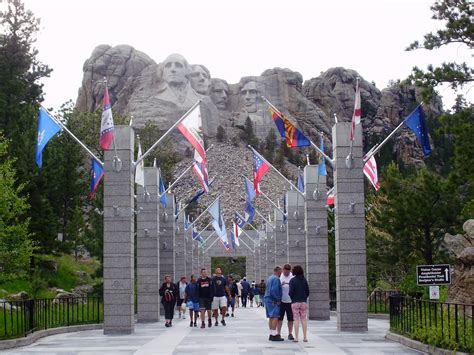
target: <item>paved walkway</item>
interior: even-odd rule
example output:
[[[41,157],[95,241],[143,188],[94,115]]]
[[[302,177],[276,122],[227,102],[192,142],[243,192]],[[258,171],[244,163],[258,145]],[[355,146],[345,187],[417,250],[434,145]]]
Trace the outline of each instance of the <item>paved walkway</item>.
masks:
[[[263,308],[241,308],[236,311],[236,318],[227,317],[227,327],[221,326],[203,329],[189,327],[189,320],[180,320],[176,319],[172,328],[165,328],[163,322],[152,324],[136,324],[135,334],[123,336],[104,336],[102,330],[87,331],[49,336],[27,347],[0,352],[0,354],[51,354],[82,354],[86,355],[99,354],[156,354],[229,355],[237,354],[251,355],[336,354],[364,355],[371,354],[421,354],[416,351],[386,340],[384,336],[388,328],[388,320],[370,319],[368,333],[359,333],[337,332],[336,327],[336,320],[333,316],[330,321],[309,321],[308,342],[268,342],[267,322]],[[283,328],[283,335],[287,336],[287,330]]]

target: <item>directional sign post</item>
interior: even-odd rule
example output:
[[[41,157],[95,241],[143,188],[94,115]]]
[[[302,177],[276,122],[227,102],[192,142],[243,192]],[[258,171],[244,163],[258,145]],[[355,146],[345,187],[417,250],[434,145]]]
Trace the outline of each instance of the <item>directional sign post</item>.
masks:
[[[450,284],[451,280],[450,264],[440,264],[438,265],[417,265],[417,284],[421,286],[437,285]]]

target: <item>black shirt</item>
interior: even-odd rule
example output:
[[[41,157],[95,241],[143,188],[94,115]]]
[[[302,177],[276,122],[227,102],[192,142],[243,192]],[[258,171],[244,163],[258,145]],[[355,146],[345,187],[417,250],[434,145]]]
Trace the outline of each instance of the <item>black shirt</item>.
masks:
[[[214,276],[213,279],[214,289],[213,296],[216,297],[221,297],[226,295],[225,288],[225,287],[227,284],[227,283],[226,279],[222,276],[218,277],[219,276]]]
[[[212,288],[213,284],[212,280],[208,277],[204,278],[199,278],[197,281],[197,289],[199,297],[200,298],[212,298],[213,294],[213,292]]]

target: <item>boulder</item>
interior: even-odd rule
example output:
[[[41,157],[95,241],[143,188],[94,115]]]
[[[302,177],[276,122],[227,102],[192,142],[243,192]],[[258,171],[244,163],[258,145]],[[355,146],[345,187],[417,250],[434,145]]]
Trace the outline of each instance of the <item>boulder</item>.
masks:
[[[24,291],[20,291],[19,293],[10,295],[9,294],[8,299],[11,301],[21,301],[29,299],[30,297],[28,293]]]

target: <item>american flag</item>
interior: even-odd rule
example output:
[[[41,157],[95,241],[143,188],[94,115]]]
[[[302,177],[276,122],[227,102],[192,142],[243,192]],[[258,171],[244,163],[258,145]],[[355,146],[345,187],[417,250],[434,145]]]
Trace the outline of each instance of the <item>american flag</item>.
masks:
[[[260,183],[262,179],[265,174],[269,169],[269,166],[261,156],[255,151],[253,151],[253,156],[254,162],[253,169],[254,185],[254,189],[257,197],[260,193]]]

